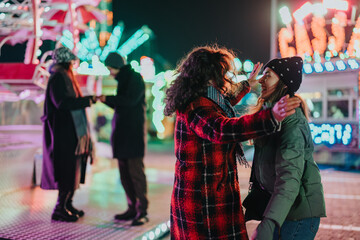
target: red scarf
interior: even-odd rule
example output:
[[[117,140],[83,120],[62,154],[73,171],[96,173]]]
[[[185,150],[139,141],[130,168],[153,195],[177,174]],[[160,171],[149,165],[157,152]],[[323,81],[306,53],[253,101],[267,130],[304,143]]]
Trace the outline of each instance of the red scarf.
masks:
[[[75,77],[74,72],[73,74],[72,68],[69,68],[68,73],[69,76],[72,82],[73,87],[77,97],[81,97],[83,96],[78,82]]]

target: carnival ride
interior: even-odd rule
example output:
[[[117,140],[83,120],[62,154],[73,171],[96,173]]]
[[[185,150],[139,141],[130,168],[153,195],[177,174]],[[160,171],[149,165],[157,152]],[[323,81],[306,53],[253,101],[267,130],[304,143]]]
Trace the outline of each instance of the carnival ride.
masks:
[[[0,55],[2,46],[5,44],[15,45],[19,43],[26,43],[26,47],[23,63],[6,63],[0,64],[0,81],[1,99],[13,101],[20,100],[25,98],[40,101],[43,97],[42,91],[46,86],[49,75],[48,68],[51,63],[48,57],[52,51],[42,53],[40,47],[45,39],[59,42],[64,31],[69,31],[72,36],[74,46],[79,42],[79,34],[88,29],[87,23],[93,19],[99,22],[106,20],[106,15],[96,8],[100,0],[91,1],[75,0],[5,0],[0,3]]]

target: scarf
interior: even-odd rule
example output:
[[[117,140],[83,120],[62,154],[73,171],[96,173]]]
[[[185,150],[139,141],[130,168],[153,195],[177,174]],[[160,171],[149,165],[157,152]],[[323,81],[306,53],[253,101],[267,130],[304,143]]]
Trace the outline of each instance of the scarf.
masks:
[[[88,126],[86,114],[84,109],[79,109],[77,110],[72,110],[71,112],[78,140],[78,144],[76,148],[75,155],[84,155],[88,156],[90,154],[92,149],[92,145],[89,130],[88,131]]]
[[[207,94],[207,98],[213,101],[214,102],[226,113],[227,117],[232,118],[236,117],[234,108],[232,106],[228,99],[223,95],[215,88],[213,86],[209,86],[208,89]],[[235,152],[236,150],[236,160],[240,163],[238,164],[243,165],[246,167],[250,167],[244,155],[242,144],[240,142],[236,144]]]

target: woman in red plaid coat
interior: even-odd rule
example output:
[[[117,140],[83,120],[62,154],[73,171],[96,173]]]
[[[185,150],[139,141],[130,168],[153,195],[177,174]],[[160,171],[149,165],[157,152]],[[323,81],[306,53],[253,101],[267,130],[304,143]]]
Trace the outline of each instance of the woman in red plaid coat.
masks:
[[[246,163],[240,142],[275,132],[279,129],[280,123],[285,117],[294,113],[299,104],[298,98],[291,99],[284,97],[271,109],[261,111],[253,115],[249,115],[237,118],[232,107],[239,102],[244,95],[249,92],[251,87],[257,84],[256,78],[261,68],[262,64],[256,64],[249,80],[236,84],[232,83],[229,73],[233,73],[233,53],[224,48],[206,46],[194,49],[182,62],[177,69],[179,75],[167,91],[165,115],[169,116],[176,112],[175,139],[175,154],[177,159],[175,169],[175,179],[171,202],[171,239],[248,239],[241,202],[239,185],[237,175],[236,159],[241,163]]]

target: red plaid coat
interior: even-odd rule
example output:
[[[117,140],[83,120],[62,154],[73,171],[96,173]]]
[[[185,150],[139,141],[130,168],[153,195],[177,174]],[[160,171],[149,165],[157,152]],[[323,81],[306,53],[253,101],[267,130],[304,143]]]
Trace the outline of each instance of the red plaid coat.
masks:
[[[279,127],[272,118],[270,109],[259,112],[254,115],[249,115],[238,118],[228,118],[225,113],[216,103],[204,97],[200,97],[189,105],[185,112],[177,112],[177,116],[175,128],[175,154],[177,158],[175,170],[175,179],[171,202],[171,239],[248,239],[241,202],[236,163],[235,146],[239,142],[272,133]],[[241,97],[248,92],[247,88],[246,91]]]

